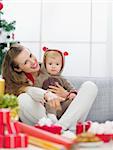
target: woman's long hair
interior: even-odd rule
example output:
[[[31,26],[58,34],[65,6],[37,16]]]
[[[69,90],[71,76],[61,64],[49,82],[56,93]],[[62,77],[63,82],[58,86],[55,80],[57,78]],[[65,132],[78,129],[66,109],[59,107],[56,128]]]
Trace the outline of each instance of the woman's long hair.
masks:
[[[2,67],[2,76],[5,80],[5,93],[13,94],[18,95],[23,92],[25,91],[21,89],[23,89],[28,85],[29,85],[25,75],[24,72],[19,72],[15,71],[14,67],[15,68],[17,68],[18,70],[19,67],[14,61],[15,58],[21,53],[24,48],[23,46],[19,44],[14,44],[16,45],[12,45],[5,55],[3,60]]]

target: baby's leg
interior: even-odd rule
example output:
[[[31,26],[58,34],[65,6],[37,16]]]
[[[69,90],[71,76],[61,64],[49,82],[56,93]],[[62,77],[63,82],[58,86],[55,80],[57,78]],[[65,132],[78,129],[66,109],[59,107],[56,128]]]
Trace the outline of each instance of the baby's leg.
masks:
[[[96,85],[92,82],[90,81],[86,81],[86,82],[82,84],[81,88],[79,90],[77,95],[73,101],[71,103],[65,112],[62,116],[57,123],[58,124],[62,126],[64,130],[69,129],[73,129],[71,130],[75,129],[75,125],[77,122],[78,121],[83,121],[85,120],[90,109],[96,97],[97,93],[98,90]]]

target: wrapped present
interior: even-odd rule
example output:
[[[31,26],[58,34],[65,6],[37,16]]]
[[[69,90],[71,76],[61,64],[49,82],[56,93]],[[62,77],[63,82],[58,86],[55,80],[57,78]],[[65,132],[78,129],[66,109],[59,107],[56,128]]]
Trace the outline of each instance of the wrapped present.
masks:
[[[32,126],[25,124],[21,122],[16,122],[16,125],[19,131],[20,132],[25,133],[29,136],[31,136],[41,139],[55,143],[63,145],[66,149],[71,149],[73,145],[74,143],[75,145],[75,140],[69,139],[68,139],[57,134],[55,134],[48,132],[44,130],[42,130],[38,128],[36,128]]]
[[[5,126],[7,127],[7,131],[6,132],[10,134],[15,134],[19,133],[15,125],[15,123],[11,122],[10,122]]]
[[[87,132],[91,125],[91,121],[86,121],[88,122],[85,122],[81,123],[83,122],[78,122],[76,126],[76,134],[80,134],[84,132]]]
[[[10,109],[6,108],[8,109],[4,108],[6,109],[0,109],[0,124],[8,124],[10,121]]]
[[[22,134],[18,132],[20,131],[18,129],[17,131],[16,122],[11,122],[10,115],[10,109],[0,109],[0,148],[12,148],[23,147],[27,147],[28,143],[28,137],[26,134]]]
[[[4,136],[4,147],[7,148],[16,148],[17,146],[17,141],[16,143],[18,136],[19,135],[12,134],[8,134]]]
[[[53,123],[50,118],[42,117],[44,118],[41,118],[35,126],[37,128],[50,132],[56,134],[61,134],[62,128],[61,126],[55,125]]]
[[[8,123],[0,126],[4,127],[3,128],[1,131],[1,133],[5,135],[8,134],[17,134],[18,132],[15,126],[15,123],[11,122]]]
[[[100,138],[103,142],[107,143],[108,141],[109,143],[112,138],[113,134],[96,134],[96,136]]]
[[[4,138],[3,135],[0,135],[0,148],[4,148],[3,147]]]
[[[26,134],[20,133],[18,135],[17,142],[16,140],[17,144],[16,143],[17,147],[23,147],[21,148],[26,147],[28,146],[28,136]]]
[[[18,134],[8,134],[4,136],[3,145],[5,148],[14,148],[23,147],[27,147],[28,145],[28,136],[25,134],[20,134],[22,133]]]
[[[3,135],[4,133],[4,125],[2,124],[0,124],[0,135]]]
[[[62,128],[61,126],[53,125],[49,126],[45,125],[41,126],[37,124],[36,123],[35,127],[49,132],[56,134],[61,134]]]

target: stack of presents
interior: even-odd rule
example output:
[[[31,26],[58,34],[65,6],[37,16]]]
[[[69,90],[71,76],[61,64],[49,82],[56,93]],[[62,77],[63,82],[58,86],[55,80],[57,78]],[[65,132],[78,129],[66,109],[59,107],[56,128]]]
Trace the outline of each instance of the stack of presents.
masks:
[[[22,133],[21,133],[18,131],[15,123],[11,121],[10,116],[10,110],[8,109],[0,109],[0,148],[14,148],[23,147],[27,147],[28,143],[28,136],[26,134]]]

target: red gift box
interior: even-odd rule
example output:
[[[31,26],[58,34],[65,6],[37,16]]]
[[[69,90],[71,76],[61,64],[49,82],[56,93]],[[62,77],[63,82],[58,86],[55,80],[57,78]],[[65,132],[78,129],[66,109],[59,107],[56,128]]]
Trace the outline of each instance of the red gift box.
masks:
[[[3,135],[0,135],[0,148],[4,148],[3,147],[4,138]]]
[[[19,133],[21,134],[8,134],[4,136],[4,138],[3,142],[4,142],[2,147],[9,148],[14,148],[23,147],[27,147],[28,145],[28,136],[25,134]]]
[[[61,134],[62,128],[61,126],[53,125],[49,126],[45,125],[41,126],[39,125],[35,125],[35,127],[49,132],[56,134]]]
[[[91,123],[92,122],[88,121],[83,123],[82,122],[78,122],[76,126],[76,134],[80,134],[84,132],[88,131],[89,127],[90,129]]]
[[[12,122],[10,122],[1,126],[3,126],[3,132],[1,129],[1,133],[5,135],[8,134],[17,134],[18,132],[16,128],[14,123]]]
[[[17,134],[18,132],[17,127],[16,129],[15,123],[11,122],[10,122],[6,125],[8,133],[11,134]]]
[[[8,134],[4,136],[4,147],[7,148],[16,148],[17,146],[17,141],[16,143],[18,136],[19,135],[12,134]]]
[[[61,144],[65,147],[67,148],[65,149],[71,149],[73,145],[74,143],[75,145],[75,140],[69,139],[68,139],[57,134],[55,134],[42,130],[26,124],[19,122],[17,122],[16,125],[19,131],[23,133],[26,133],[27,135],[35,137],[41,139],[55,143]]]
[[[102,141],[106,143],[110,141],[111,139],[112,141],[112,138],[113,134],[96,134],[96,136],[98,136]]]
[[[2,124],[0,124],[0,135],[3,135],[4,133],[4,125]]]
[[[28,145],[28,136],[26,134],[20,133],[19,132],[18,137],[16,143],[17,141],[17,147],[27,147]]]
[[[0,109],[0,124],[6,124],[10,122],[10,109]]]

